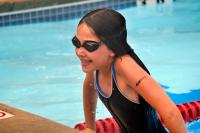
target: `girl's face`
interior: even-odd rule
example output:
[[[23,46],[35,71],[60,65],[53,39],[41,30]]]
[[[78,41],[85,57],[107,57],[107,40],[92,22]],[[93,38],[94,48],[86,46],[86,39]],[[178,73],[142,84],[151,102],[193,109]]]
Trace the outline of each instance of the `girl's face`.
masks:
[[[106,65],[107,67],[112,60],[113,60],[114,54],[110,49],[108,49],[106,45],[97,37],[92,29],[84,23],[83,23],[79,25],[77,29],[76,38],[77,39],[80,41],[80,45],[81,47],[75,49],[76,54],[80,60],[82,68],[83,71],[87,73],[90,72],[92,72],[98,69],[98,70],[103,69],[104,69]],[[84,47],[83,46],[84,43],[84,46],[86,41],[94,41],[99,43],[100,45],[97,49],[91,52],[89,51]]]

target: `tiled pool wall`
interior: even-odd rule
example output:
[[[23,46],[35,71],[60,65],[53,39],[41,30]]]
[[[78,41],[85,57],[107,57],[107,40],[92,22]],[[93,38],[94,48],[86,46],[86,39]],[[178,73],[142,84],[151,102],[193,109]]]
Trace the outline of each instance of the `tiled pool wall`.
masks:
[[[30,10],[19,11],[8,13],[4,13],[0,14],[0,27],[2,27],[16,25],[30,24],[33,23],[46,22],[59,21],[64,20],[77,18],[82,16],[88,12],[94,9],[105,7],[115,9],[120,9],[135,6],[136,4],[136,0],[87,0],[87,1],[72,3],[56,6],[47,7],[43,8],[39,8]]]

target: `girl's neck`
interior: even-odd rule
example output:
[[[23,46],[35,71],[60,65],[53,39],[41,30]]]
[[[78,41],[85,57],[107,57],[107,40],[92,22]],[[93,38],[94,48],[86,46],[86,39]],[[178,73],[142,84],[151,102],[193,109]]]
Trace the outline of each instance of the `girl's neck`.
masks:
[[[104,76],[106,76],[111,73],[111,65],[113,61],[111,61],[109,62],[103,66],[103,67],[99,69],[99,72]]]

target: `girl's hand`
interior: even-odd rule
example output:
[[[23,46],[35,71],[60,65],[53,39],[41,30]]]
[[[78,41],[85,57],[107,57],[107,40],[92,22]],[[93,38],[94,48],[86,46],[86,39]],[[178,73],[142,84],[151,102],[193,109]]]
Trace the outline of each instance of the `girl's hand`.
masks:
[[[88,128],[83,129],[85,130],[78,131],[78,133],[96,133],[95,130]]]

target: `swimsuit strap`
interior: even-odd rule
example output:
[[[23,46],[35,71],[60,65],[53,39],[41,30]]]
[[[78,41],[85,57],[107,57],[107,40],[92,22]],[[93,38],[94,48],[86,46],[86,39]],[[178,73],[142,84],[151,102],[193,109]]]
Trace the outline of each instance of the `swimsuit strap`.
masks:
[[[116,78],[116,74],[114,66],[114,60],[111,65],[111,70],[114,80],[117,81]]]

